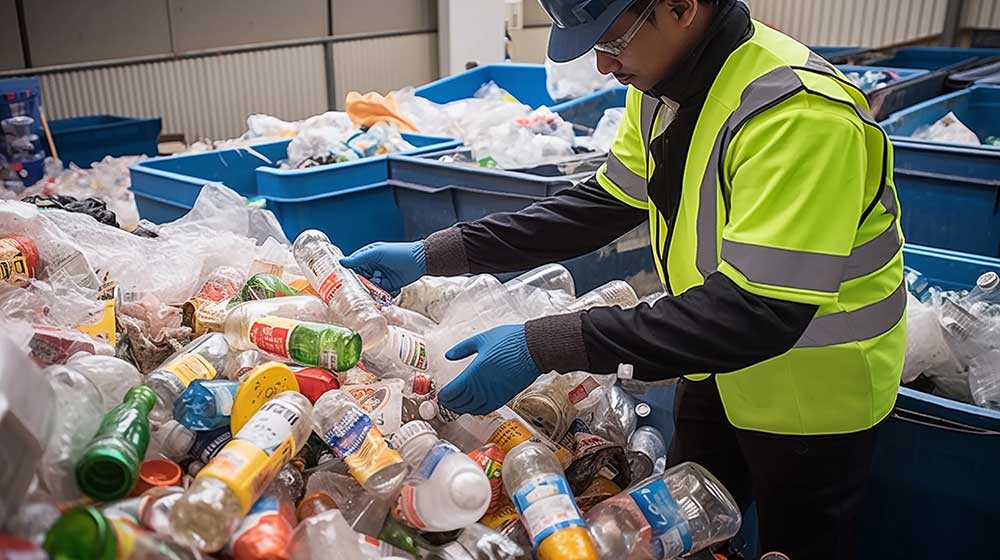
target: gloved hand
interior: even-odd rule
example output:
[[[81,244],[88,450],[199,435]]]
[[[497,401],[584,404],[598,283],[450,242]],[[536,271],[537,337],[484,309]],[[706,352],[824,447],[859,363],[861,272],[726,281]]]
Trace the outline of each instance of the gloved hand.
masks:
[[[530,354],[526,341],[524,324],[500,326],[478,334],[457,344],[445,354],[448,360],[460,360],[478,352],[477,356],[462,373],[438,392],[438,400],[444,406],[459,413],[486,414],[499,408],[532,383],[541,373]]]
[[[362,274],[374,283],[394,296],[398,295],[401,288],[417,280],[426,273],[426,262],[423,241],[414,242],[376,242],[365,246],[340,260],[340,264]]]

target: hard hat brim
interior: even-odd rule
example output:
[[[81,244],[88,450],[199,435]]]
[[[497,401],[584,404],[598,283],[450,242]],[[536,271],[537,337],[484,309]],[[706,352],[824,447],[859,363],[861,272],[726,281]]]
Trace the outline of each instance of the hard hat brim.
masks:
[[[586,54],[601,38],[608,31],[615,21],[635,0],[620,0],[611,6],[598,18],[590,22],[568,28],[562,28],[554,24],[550,33],[547,52],[548,58],[556,62],[568,62]]]

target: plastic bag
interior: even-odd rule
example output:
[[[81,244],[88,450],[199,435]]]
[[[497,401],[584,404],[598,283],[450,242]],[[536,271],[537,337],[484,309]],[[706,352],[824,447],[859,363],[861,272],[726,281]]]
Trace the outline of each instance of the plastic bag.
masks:
[[[982,145],[979,137],[963,123],[957,117],[953,112],[950,112],[931,125],[919,128],[913,135],[914,138],[925,139],[942,142],[966,145]]]
[[[938,309],[929,304],[921,303],[912,294],[908,293],[907,304],[907,332],[906,351],[901,383],[907,383],[911,382],[924,372],[931,369],[940,367],[951,362],[953,358],[941,328]]]
[[[595,130],[592,136],[585,136],[576,138],[576,145],[597,152],[608,152],[617,134],[618,129],[624,116],[625,109],[620,107],[606,109]]]
[[[591,49],[584,55],[567,63],[557,63],[547,58],[545,62],[546,72],[546,86],[550,96],[555,100],[560,100],[578,97],[615,85],[616,81],[612,75],[602,75],[597,68],[596,53]]]

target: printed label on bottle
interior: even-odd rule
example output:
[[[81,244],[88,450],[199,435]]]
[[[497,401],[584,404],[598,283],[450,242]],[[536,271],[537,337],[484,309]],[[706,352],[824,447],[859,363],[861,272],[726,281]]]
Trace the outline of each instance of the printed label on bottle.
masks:
[[[494,513],[500,506],[505,492],[502,480],[502,464],[506,454],[499,447],[494,444],[488,444],[469,453],[468,456],[478,463],[486,475],[491,487],[491,499],[486,513]]]
[[[598,382],[591,376],[587,376],[581,383],[577,385],[568,392],[568,398],[572,404],[576,405],[577,404],[589,396],[594,390],[600,386]]]
[[[115,534],[116,548],[116,558],[131,558],[135,549],[137,533],[141,530],[134,523],[118,518],[111,520],[113,529]]]
[[[385,467],[403,461],[399,453],[389,447],[381,432],[368,415],[359,412],[345,418],[326,432],[325,439],[337,456],[343,459],[350,469],[352,474],[359,483],[364,485],[370,476]]]
[[[480,520],[481,524],[502,534],[508,535],[516,525],[520,523],[520,518],[516,508],[510,500],[504,494],[499,502],[493,511],[488,511]]]
[[[567,448],[554,443],[547,439],[533,434],[519,417],[504,421],[492,434],[485,443],[495,443],[506,453],[525,441],[531,440],[546,446],[555,454],[564,468],[570,465],[573,459],[572,454]],[[516,413],[511,412],[515,417]],[[505,414],[500,417],[508,416]]]
[[[325,303],[329,303],[335,294],[343,284],[343,280],[336,272],[332,272],[328,275],[327,275],[321,284],[318,291],[321,298]]]
[[[187,353],[159,369],[173,373],[183,384],[186,388],[193,380],[200,379],[211,379],[216,377],[217,373],[215,369],[209,361],[199,354],[193,353]]]
[[[584,527],[585,523],[574,501],[565,477],[557,474],[546,474],[535,478],[523,484],[513,495],[513,500],[531,538],[533,546],[536,550],[542,542],[556,531],[575,526]]]
[[[208,389],[213,395],[216,406],[216,414],[222,416],[230,416],[234,400],[234,395],[231,388],[233,386],[212,386]]]
[[[280,469],[293,455],[295,443],[292,434],[295,425],[303,419],[299,412],[276,400],[267,402],[208,465],[198,473],[198,478],[211,477],[223,481],[237,496],[246,512]]]
[[[404,381],[399,379],[389,379],[382,382],[360,385],[352,385],[344,388],[368,415],[376,426],[384,433],[394,433],[399,430],[402,424],[402,394]]]
[[[278,498],[273,495],[264,495],[255,501],[253,505],[247,513],[230,539],[230,543],[236,543],[243,535],[256,528],[266,518],[271,516],[280,518],[279,514],[280,504]]]
[[[380,309],[394,305],[394,301],[391,295],[387,292],[367,279],[367,278],[360,274],[354,274],[365,289],[367,290],[372,297],[376,305]]]
[[[272,316],[268,316],[255,320],[251,325],[249,331],[249,341],[263,351],[284,358],[290,358],[288,344],[292,330],[297,326],[298,321]]]
[[[629,492],[629,495],[639,508],[651,527],[652,534],[663,548],[663,552],[666,557],[674,557],[691,551],[692,545],[692,539],[687,519],[681,510],[662,479],[656,479]]]
[[[411,333],[406,332],[401,329],[392,329],[395,345],[398,349],[398,354],[400,359],[404,364],[422,371],[426,371],[428,367],[426,344],[424,340],[420,337]]]
[[[232,436],[229,426],[208,432],[199,432],[194,444],[190,452],[193,457],[204,464],[208,464],[215,456],[228,442],[232,440]]]

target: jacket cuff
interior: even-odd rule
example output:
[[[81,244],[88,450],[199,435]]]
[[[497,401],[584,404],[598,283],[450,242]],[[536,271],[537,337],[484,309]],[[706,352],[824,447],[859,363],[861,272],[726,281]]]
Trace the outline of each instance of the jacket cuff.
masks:
[[[549,316],[528,321],[525,325],[526,342],[531,355],[541,372],[555,371],[562,373],[577,371],[588,371],[589,363],[582,332],[582,311],[577,313]]]
[[[469,273],[470,269],[461,232],[457,226],[446,229],[433,233],[423,241],[426,260],[426,274],[433,276],[454,276]]]

